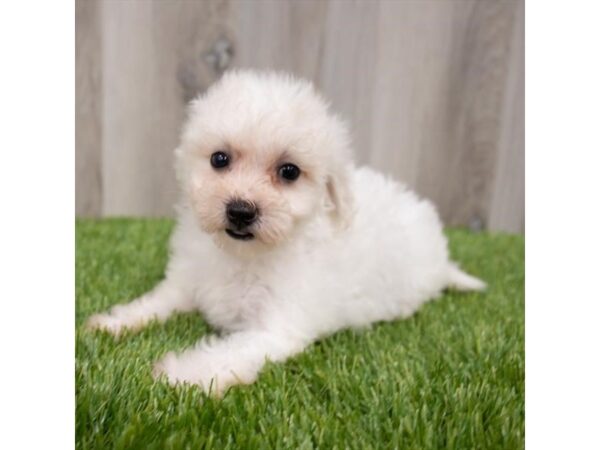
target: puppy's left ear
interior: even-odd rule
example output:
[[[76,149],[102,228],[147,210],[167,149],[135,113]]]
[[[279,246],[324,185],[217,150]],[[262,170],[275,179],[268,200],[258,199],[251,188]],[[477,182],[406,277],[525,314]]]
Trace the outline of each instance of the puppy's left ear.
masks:
[[[354,201],[352,191],[350,185],[350,176],[352,168],[350,165],[345,165],[330,173],[327,177],[326,187],[329,201],[330,215],[335,223],[341,228],[345,228],[350,224],[354,211]]]

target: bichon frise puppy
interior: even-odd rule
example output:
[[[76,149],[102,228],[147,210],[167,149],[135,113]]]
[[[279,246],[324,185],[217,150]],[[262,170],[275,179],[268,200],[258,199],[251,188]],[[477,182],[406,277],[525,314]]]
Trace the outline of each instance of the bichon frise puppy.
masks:
[[[401,185],[368,168],[354,168],[347,129],[309,83],[284,74],[238,71],[228,74],[190,105],[189,117],[176,153],[176,171],[181,191],[177,226],[171,239],[171,255],[164,280],[153,290],[129,304],[115,306],[108,313],[91,316],[87,325],[117,334],[126,329],[138,329],[152,320],[163,321],[176,311],[199,310],[210,324],[226,333],[222,336],[205,338],[181,354],[168,353],[155,365],[154,376],[165,376],[170,383],[188,382],[218,395],[233,384],[252,383],[267,360],[282,361],[337,330],[407,317],[447,287],[463,290],[483,290],[485,283],[461,271],[448,257],[447,244],[435,207]]]

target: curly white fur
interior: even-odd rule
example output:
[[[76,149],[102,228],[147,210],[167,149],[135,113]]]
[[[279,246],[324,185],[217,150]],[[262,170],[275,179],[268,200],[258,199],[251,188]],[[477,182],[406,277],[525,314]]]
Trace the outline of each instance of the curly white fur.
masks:
[[[138,329],[152,320],[164,320],[176,311],[200,310],[208,322],[226,333],[223,337],[203,338],[196,346],[180,354],[169,353],[155,365],[155,376],[165,376],[171,383],[190,382],[218,395],[235,383],[253,383],[266,359],[279,362],[297,353],[316,340],[341,329],[407,317],[447,287],[468,290],[484,289],[485,283],[461,271],[448,258],[447,245],[436,210],[430,202],[419,198],[404,186],[367,168],[354,168],[346,127],[333,115],[310,83],[281,74],[240,71],[228,73],[205,94],[193,102],[176,156],[176,168],[181,191],[177,226],[171,241],[171,255],[165,278],[155,289],[129,304],[116,306],[107,313],[91,316],[87,325],[117,334],[124,329]],[[255,238],[244,242],[227,235],[226,203],[235,197],[247,200],[258,206],[259,220],[249,228]],[[301,177],[292,183],[279,179],[277,169],[284,163],[293,163],[301,169]],[[226,151],[231,158],[227,169],[213,169],[209,159],[215,151]]]

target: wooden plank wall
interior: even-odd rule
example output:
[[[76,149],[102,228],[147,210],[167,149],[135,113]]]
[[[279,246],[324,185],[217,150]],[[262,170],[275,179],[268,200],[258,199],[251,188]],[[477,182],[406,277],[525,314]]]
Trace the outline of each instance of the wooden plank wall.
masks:
[[[77,0],[76,5],[76,212],[82,216],[140,215],[145,216],[171,215],[177,191],[172,169],[172,154],[185,113],[185,103],[204,90],[228,68],[241,67],[283,69],[313,80],[352,126],[357,160],[401,179],[436,203],[446,224],[524,232],[524,9],[522,0],[289,0],[119,1]]]

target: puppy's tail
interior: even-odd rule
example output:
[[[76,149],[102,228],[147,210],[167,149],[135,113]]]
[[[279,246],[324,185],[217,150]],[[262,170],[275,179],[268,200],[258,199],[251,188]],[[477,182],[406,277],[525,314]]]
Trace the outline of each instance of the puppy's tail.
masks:
[[[464,272],[454,263],[450,263],[448,275],[448,287],[461,291],[481,291],[485,290],[487,286],[485,282]]]

